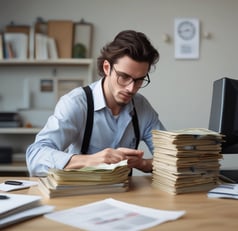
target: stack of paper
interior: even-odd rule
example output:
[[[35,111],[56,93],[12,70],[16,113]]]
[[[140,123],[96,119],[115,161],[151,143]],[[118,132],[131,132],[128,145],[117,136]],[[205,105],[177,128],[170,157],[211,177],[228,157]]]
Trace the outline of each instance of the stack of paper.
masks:
[[[130,170],[127,166],[127,161],[123,161],[116,164],[104,164],[94,167],[87,167],[79,169],[69,170],[65,170],[53,169],[49,170],[48,176],[44,178],[40,178],[40,188],[44,194],[51,198],[53,197],[77,195],[97,193],[104,193],[123,192],[128,190],[128,177]]]
[[[153,160],[153,180],[152,185],[172,194],[176,194],[200,191],[206,191],[215,187],[218,181],[220,164],[219,163],[219,159],[223,156],[220,154],[221,150],[221,142],[223,142],[223,137],[218,133],[205,129],[185,129],[187,130],[167,131],[153,130],[154,157]]]
[[[1,193],[0,198],[1,202],[0,211],[0,229],[15,223],[37,216],[47,213],[52,212],[54,208],[53,206],[43,205],[41,205],[41,197],[32,195],[15,194]]]

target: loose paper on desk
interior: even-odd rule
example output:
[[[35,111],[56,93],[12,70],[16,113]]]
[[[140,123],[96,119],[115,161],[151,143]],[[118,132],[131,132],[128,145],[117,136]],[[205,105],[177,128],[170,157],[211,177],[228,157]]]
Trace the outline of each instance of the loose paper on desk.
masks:
[[[23,189],[28,188],[32,186],[38,185],[38,182],[34,181],[22,180],[16,180],[23,183],[20,185],[15,185],[5,184],[4,182],[0,184],[0,191],[10,192],[8,191],[10,191]]]
[[[222,184],[217,187],[213,189],[208,192],[208,197],[211,198],[223,198],[238,199],[238,184]]]
[[[1,193],[1,197],[5,196],[5,199],[2,199],[0,205],[0,229],[19,222],[25,220],[29,219],[33,217],[37,216],[50,212],[52,212],[54,208],[53,206],[43,205],[41,203],[41,196],[31,195],[19,194]]]
[[[169,221],[175,220],[181,217],[185,214],[185,211],[171,211],[159,210],[135,205],[119,201],[118,201],[111,198],[96,202],[82,206],[60,211],[57,211],[44,216],[55,221],[79,228],[92,231],[96,231],[100,230],[107,231],[112,231],[110,230],[118,231],[122,230],[133,231],[146,229],[159,224]]]

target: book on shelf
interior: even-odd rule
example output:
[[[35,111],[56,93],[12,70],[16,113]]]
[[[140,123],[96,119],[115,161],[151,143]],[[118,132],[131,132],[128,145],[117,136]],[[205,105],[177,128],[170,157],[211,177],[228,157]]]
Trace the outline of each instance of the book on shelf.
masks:
[[[3,39],[3,35],[0,31],[0,60],[4,59],[4,44]]]
[[[54,38],[48,37],[47,41],[48,57],[50,59],[57,59],[58,57],[58,53],[55,40]]]
[[[19,114],[20,113],[14,112],[0,112],[0,128],[8,128],[21,127],[22,123],[22,120]]]
[[[20,113],[14,112],[0,112],[0,121],[17,121],[21,119],[21,118],[19,114]]]
[[[103,164],[93,167],[86,167],[79,169],[68,170],[50,169],[48,175],[44,177],[39,178],[39,187],[43,194],[50,198],[62,196],[68,196],[88,194],[99,193],[105,193],[124,192],[128,190],[129,184],[129,180],[128,176],[131,170],[127,166],[127,161],[123,161],[116,164]]]
[[[154,146],[153,169],[152,185],[157,188],[159,188],[172,194],[176,194],[208,190],[215,187],[217,185],[219,177],[219,171],[220,165],[219,161],[222,157],[221,150],[221,144],[223,141],[223,137],[221,134],[205,129],[189,129],[173,131],[168,131],[152,130],[152,138]]]
[[[0,217],[0,228],[4,228],[10,225],[29,219],[53,211],[54,207],[46,205],[42,205],[40,196],[31,195],[15,194],[5,193],[1,193],[0,198],[1,196]]]
[[[4,46],[5,52],[5,58],[10,59],[23,59],[23,60],[27,59],[28,55],[28,35],[24,33],[6,32],[4,34],[4,40],[5,48]]]
[[[38,33],[36,33],[35,36],[35,58],[38,60],[56,59],[58,58],[58,53],[55,41],[56,40],[44,34]]]

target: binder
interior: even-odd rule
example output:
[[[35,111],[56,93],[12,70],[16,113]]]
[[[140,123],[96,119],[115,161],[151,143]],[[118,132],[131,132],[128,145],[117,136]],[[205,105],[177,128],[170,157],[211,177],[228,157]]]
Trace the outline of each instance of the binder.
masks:
[[[48,36],[54,38],[56,42],[56,45],[58,53],[59,58],[71,58],[72,56],[72,52],[73,34],[73,30],[74,26],[73,21],[69,20],[49,20],[48,23],[48,33],[47,31]]]

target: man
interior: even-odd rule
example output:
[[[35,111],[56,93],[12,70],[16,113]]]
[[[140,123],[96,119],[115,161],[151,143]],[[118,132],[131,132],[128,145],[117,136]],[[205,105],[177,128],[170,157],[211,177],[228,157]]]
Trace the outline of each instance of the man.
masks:
[[[164,129],[163,124],[158,120],[158,115],[145,98],[137,92],[141,88],[146,86],[150,83],[149,72],[152,66],[156,64],[159,59],[159,53],[151,44],[147,37],[142,33],[131,30],[127,30],[119,33],[112,42],[105,45],[101,51],[101,55],[98,59],[98,70],[99,74],[102,78],[94,83],[90,84],[94,101],[93,126],[87,153],[81,153],[81,152],[87,117],[87,99],[84,90],[80,87],[73,90],[62,97],[57,104],[53,115],[49,117],[48,121],[42,130],[37,134],[35,142],[29,146],[26,153],[27,163],[30,175],[39,176],[46,175],[49,168],[68,169],[75,169],[87,166],[93,166],[103,163],[111,164],[126,160],[129,168],[136,168],[144,172],[152,172],[152,159],[143,159],[143,150],[137,150],[135,130],[133,123],[134,114],[137,114],[139,131],[139,139],[144,141],[152,153],[153,149],[151,129]]]

